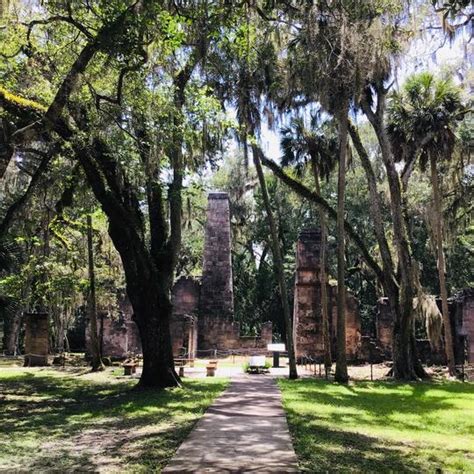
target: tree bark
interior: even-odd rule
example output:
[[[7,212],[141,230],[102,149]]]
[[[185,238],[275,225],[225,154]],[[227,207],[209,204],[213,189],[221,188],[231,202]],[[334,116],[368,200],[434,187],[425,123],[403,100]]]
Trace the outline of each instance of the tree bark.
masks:
[[[367,152],[363,145],[356,127],[349,121],[349,132],[354,146],[360,158],[367,180],[370,198],[370,205],[369,209],[374,225],[375,234],[379,246],[379,250],[382,262],[382,268],[383,278],[380,282],[388,299],[390,311],[394,318],[401,313],[400,309],[399,292],[399,285],[397,280],[396,271],[386,236],[383,222],[382,211],[382,202],[377,187],[377,182],[375,174]]]
[[[139,285],[134,285],[134,289],[127,285],[127,291],[134,309],[134,319],[138,327],[142,344],[143,362],[143,368],[139,384],[142,388],[162,388],[179,386],[180,380],[174,368],[174,363],[169,325],[172,311],[171,301],[165,291],[158,286],[158,278],[153,281],[141,281]]]
[[[115,163],[111,167],[109,163],[110,151],[106,143],[96,139],[93,146],[86,148],[78,147],[74,149],[94,193],[109,221],[109,234],[121,258],[125,274],[128,294],[134,311],[134,320],[138,326],[142,342],[144,365],[139,386],[156,388],[171,387],[179,385],[179,378],[175,373],[170,340],[164,340],[170,337],[169,324],[169,290],[173,269],[169,259],[171,255],[166,239],[168,229],[160,227],[159,235],[154,235],[149,249],[145,239],[144,224],[139,202],[125,176],[119,175],[120,167]],[[164,209],[159,201],[160,195],[152,200],[153,208],[161,222],[165,224]]]
[[[328,299],[327,292],[326,255],[327,226],[326,217],[323,211],[318,206],[318,213],[320,222],[321,234],[320,261],[320,272],[321,302],[322,335],[324,350],[324,359],[325,375],[328,379],[332,366],[331,342],[329,328]],[[318,167],[315,158],[311,157],[311,161],[316,193],[321,195]]]
[[[87,215],[87,235],[88,257],[89,285],[88,311],[90,326],[90,337],[91,361],[92,371],[101,371],[105,369],[101,358],[97,324],[96,288],[95,281],[94,256],[93,251],[92,220],[91,216]]]
[[[284,316],[286,331],[286,341],[289,360],[289,379],[295,379],[298,377],[296,365],[296,360],[294,348],[292,319],[288,299],[288,292],[284,273],[283,260],[280,247],[277,229],[272,210],[261,163],[260,160],[259,149],[256,145],[252,145],[252,152],[254,164],[255,165],[265,207],[270,229],[270,234],[275,268],[279,285],[280,295]]]
[[[430,157],[431,180],[433,191],[433,198],[435,210],[435,222],[434,222],[437,253],[437,263],[440,289],[440,293],[442,305],[442,314],[444,326],[444,338],[447,361],[449,373],[452,376],[456,375],[455,359],[451,326],[448,304],[448,298],[445,271],[445,261],[443,247],[443,218],[441,202],[441,196],[439,186],[439,181],[437,169],[436,158],[432,153]]]
[[[378,140],[387,175],[390,195],[390,204],[395,247],[398,255],[398,269],[400,285],[399,304],[395,309],[392,344],[393,358],[393,375],[396,380],[416,380],[426,375],[417,354],[416,344],[414,332],[414,321],[413,298],[415,294],[414,271],[405,221],[403,214],[401,185],[391,148],[384,124],[384,114],[386,95],[387,91],[379,83],[376,87],[377,97],[377,104],[375,113],[367,103],[362,103],[362,108],[373,128]]]
[[[345,313],[346,303],[345,270],[345,240],[344,217],[345,184],[346,174],[346,159],[347,147],[348,125],[347,113],[344,109],[338,118],[339,126],[339,159],[338,182],[337,213],[337,276],[338,282],[337,293],[338,297],[337,304],[337,347],[336,362],[335,381],[342,383],[347,383],[349,378],[347,370],[346,347],[346,317]]]

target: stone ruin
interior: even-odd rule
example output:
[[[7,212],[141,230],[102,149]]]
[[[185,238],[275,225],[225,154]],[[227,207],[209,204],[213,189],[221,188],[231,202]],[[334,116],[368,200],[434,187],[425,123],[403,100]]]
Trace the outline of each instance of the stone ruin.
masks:
[[[227,193],[214,192],[209,194],[206,218],[203,260],[203,273],[201,278],[182,277],[176,283],[173,290],[173,315],[171,327],[174,355],[188,354],[194,358],[199,351],[203,355],[219,352],[253,352],[266,349],[266,345],[272,342],[272,322],[263,323],[260,336],[242,336],[239,323],[234,320],[233,279],[232,275],[230,209]]]
[[[296,273],[294,299],[294,334],[296,357],[300,360],[305,357],[322,360],[324,352],[322,329],[320,268],[320,253],[321,239],[319,229],[305,229],[299,235],[296,252]],[[391,360],[392,354],[392,341],[393,317],[389,308],[387,298],[378,299],[375,323],[375,338],[361,333],[361,323],[357,299],[347,291],[346,298],[346,354],[349,361],[360,362],[377,359]],[[464,290],[449,300],[449,307],[456,361],[460,365],[465,357],[466,363],[474,363],[474,288]],[[332,354],[336,352],[337,300],[337,286],[327,283],[329,326]],[[432,348],[427,339],[417,339],[418,353],[423,363],[443,365],[446,361],[444,350],[441,346],[437,349]],[[376,346],[371,349],[369,343],[373,339]],[[441,310],[441,300],[436,301]]]
[[[234,309],[231,256],[231,235],[229,201],[226,193],[210,193],[208,201],[202,277],[180,277],[172,289],[173,312],[170,327],[174,355],[191,357],[230,353],[246,353],[265,352],[267,344],[272,343],[272,322],[263,323],[259,337],[242,337],[239,323],[234,320]],[[296,274],[294,292],[294,335],[296,355],[299,360],[305,357],[322,358],[323,351],[321,303],[320,260],[321,236],[318,229],[305,229],[299,235],[296,253]],[[138,330],[132,319],[132,310],[127,298],[122,298],[118,317],[111,318],[104,314],[99,316],[100,339],[103,355],[122,358],[132,353],[141,353]],[[457,357],[459,361],[463,350],[464,334],[468,344],[468,361],[474,364],[474,291],[470,289],[450,301],[451,315],[455,337]],[[361,323],[357,299],[348,291],[346,297],[346,344],[348,361],[366,361],[374,355],[369,343],[374,337],[361,334]],[[382,298],[378,304],[375,339],[376,347],[375,358],[391,358],[392,318],[386,300]],[[333,355],[336,351],[337,303],[337,285],[326,282],[328,298],[329,329]],[[443,363],[445,355],[431,351],[428,341],[417,341],[423,362]]]
[[[474,288],[469,288],[460,292],[448,300],[448,306],[452,332],[456,363],[461,364],[464,359],[467,363],[474,364]],[[377,303],[376,324],[376,338],[377,344],[382,352],[383,358],[390,359],[392,355],[392,338],[393,318],[389,308],[387,298],[380,298]],[[417,347],[419,355],[423,363],[445,365],[446,363],[446,357],[442,345],[437,350],[431,347],[427,339],[417,339]],[[437,305],[441,311],[441,301],[437,298]]]
[[[454,309],[455,321],[455,337],[458,342],[456,346],[457,348],[456,353],[458,360],[461,353],[465,346],[466,354],[466,361],[469,363],[474,364],[474,288],[469,288],[458,293],[455,298],[452,299]],[[460,342],[462,338],[464,341]]]
[[[305,229],[300,234],[297,242],[296,255],[296,273],[294,295],[294,310],[293,314],[294,328],[295,351],[297,360],[307,357],[322,360],[324,354],[321,294],[321,280],[320,276],[321,268],[320,254],[321,244],[321,232],[316,229]],[[361,324],[357,299],[347,291],[346,296],[346,348],[348,360],[354,361],[358,359],[361,339]],[[326,281],[328,301],[329,330],[332,348],[332,354],[335,354],[337,335],[336,329],[337,325],[337,285],[333,285]]]
[[[201,278],[182,277],[174,284],[172,292],[173,311],[170,324],[173,352],[176,357],[183,356],[196,357],[199,351],[204,355],[210,355],[216,353],[252,353],[266,350],[266,345],[272,342],[272,322],[264,322],[259,336],[241,336],[240,324],[234,320],[234,308],[231,251],[231,235],[229,202],[227,193],[209,193],[205,230],[205,239],[203,261],[203,273]],[[132,308],[126,298],[120,303],[121,307],[118,318],[112,318],[102,315],[99,319],[99,335],[103,355],[118,358],[126,357],[130,353],[141,353],[138,330],[132,319]],[[87,324],[86,340],[89,329]]]
[[[49,343],[49,322],[48,313],[24,313],[25,331],[25,349],[24,366],[43,366],[48,365]]]
[[[181,277],[175,284],[172,292],[173,312],[170,324],[170,328],[173,350],[173,355],[188,354],[192,357],[196,356],[198,345],[198,323],[200,296],[200,283],[198,279],[190,277]]]
[[[133,313],[131,303],[126,295],[122,295],[118,300],[118,310],[112,319],[107,312],[98,312],[97,319],[99,342],[99,346],[103,355],[109,357],[120,359],[125,357],[129,354],[136,354],[141,353],[141,342],[137,325],[132,319]],[[88,319],[85,336],[86,344],[86,353],[90,355],[90,324]]]

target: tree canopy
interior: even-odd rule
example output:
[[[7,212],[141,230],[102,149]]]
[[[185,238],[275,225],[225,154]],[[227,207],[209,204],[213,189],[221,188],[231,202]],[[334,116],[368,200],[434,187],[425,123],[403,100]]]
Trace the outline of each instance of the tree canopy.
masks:
[[[400,2],[385,0],[199,2],[138,0],[44,2],[12,0],[0,12],[0,298],[2,318],[9,324],[25,310],[49,310],[53,316],[56,349],[63,349],[66,335],[79,322],[91,290],[87,271],[87,216],[92,216],[98,306],[113,314],[118,294],[128,293],[142,340],[144,363],[141,385],[162,387],[178,385],[170,342],[171,289],[178,275],[199,275],[206,191],[216,188],[227,191],[231,199],[236,316],[248,333],[254,333],[265,320],[273,320],[280,336],[290,338],[295,243],[299,229],[317,225],[326,229],[328,279],[338,278],[341,327],[343,331],[345,285],[360,298],[364,326],[371,332],[377,297],[387,296],[394,319],[394,377],[411,380],[424,375],[415,347],[413,298],[443,292],[443,282],[434,276],[445,253],[446,295],[473,285],[472,170],[472,111],[468,93],[473,75],[456,80],[457,64],[439,65],[428,57],[420,74],[413,75],[410,52],[436,21],[439,28],[430,36],[433,56],[450,34],[450,47],[460,51],[467,40],[466,2]],[[432,177],[423,172],[431,157],[437,161]],[[439,198],[436,211],[430,204],[434,186]],[[331,172],[338,163],[338,177]]]

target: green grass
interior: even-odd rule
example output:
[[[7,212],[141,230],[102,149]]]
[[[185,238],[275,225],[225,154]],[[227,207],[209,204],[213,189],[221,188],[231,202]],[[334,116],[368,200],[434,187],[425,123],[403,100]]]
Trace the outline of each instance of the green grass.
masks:
[[[361,382],[347,386],[329,383],[325,381],[306,379],[292,381],[280,379],[279,383],[283,394],[283,401],[301,470],[312,472],[434,472],[439,469],[444,472],[474,472],[474,385],[458,382],[398,384],[387,382]]]
[[[0,368],[5,367],[22,367],[25,360],[21,357],[12,357],[6,358],[0,357]]]
[[[136,382],[116,378],[109,369],[106,373],[91,374],[82,369],[66,372],[50,369],[1,369],[0,374],[0,466],[7,471],[44,472],[87,471],[108,470],[118,472],[159,472],[213,400],[227,385],[227,379],[210,378],[185,381],[182,388],[162,391],[137,391],[132,389]]]

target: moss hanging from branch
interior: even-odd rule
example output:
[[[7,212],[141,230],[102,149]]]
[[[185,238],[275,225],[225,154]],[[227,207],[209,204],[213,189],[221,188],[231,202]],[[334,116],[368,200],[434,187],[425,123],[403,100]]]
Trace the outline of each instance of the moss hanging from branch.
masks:
[[[438,307],[434,296],[428,295],[421,293],[419,296],[413,299],[413,307],[416,313],[417,318],[425,324],[426,331],[431,347],[436,350],[439,349],[441,340],[443,325],[443,320],[442,315]]]
[[[35,111],[35,112],[40,113],[46,112],[47,108],[43,105],[35,101],[22,97],[11,92],[2,86],[0,86],[0,105],[8,110],[8,106],[12,106],[16,108]]]

